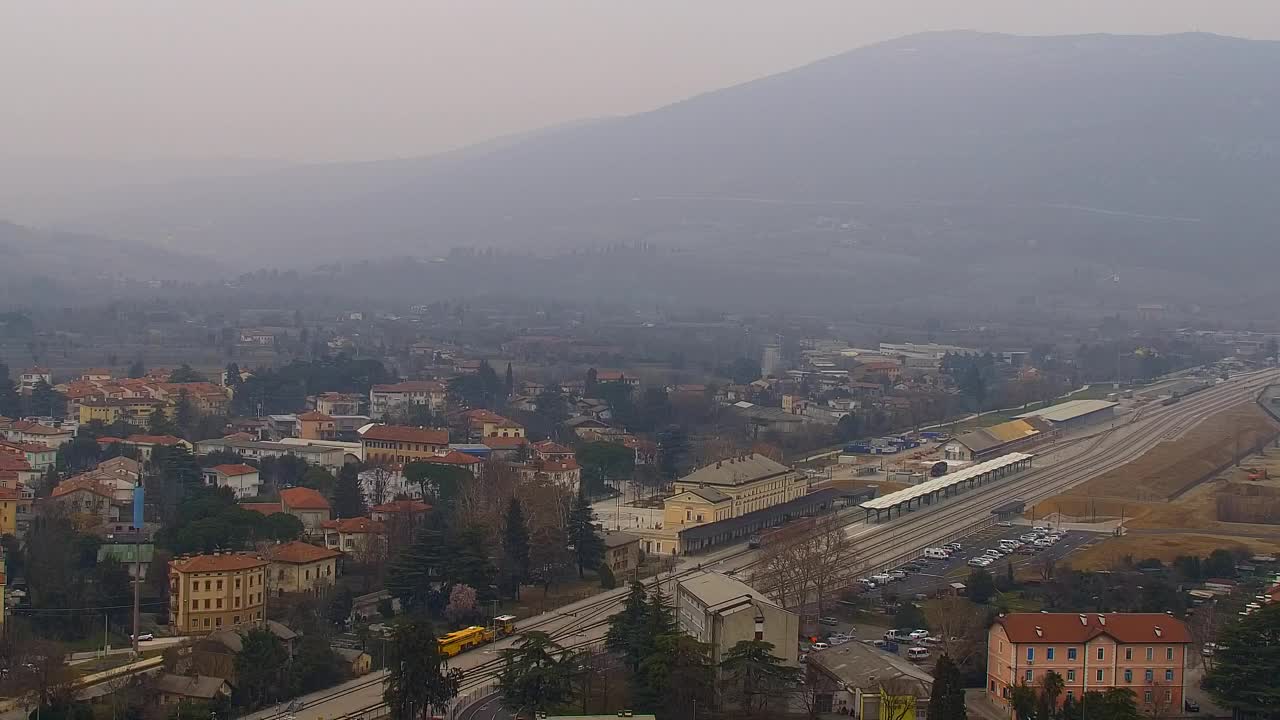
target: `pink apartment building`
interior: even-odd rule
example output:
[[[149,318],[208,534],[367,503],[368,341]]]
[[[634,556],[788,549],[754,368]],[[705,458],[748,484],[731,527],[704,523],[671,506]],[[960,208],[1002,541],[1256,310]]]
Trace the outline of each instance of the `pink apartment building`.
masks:
[[[1144,613],[1015,613],[1000,616],[988,631],[988,697],[995,705],[1011,710],[1009,700],[1013,687],[1020,683],[1037,688],[1049,671],[1057,672],[1064,680],[1063,697],[1081,698],[1086,693],[1120,687],[1134,692],[1139,708],[1147,711],[1164,708],[1181,715],[1184,692],[1184,670],[1192,639],[1184,622],[1166,614]]]

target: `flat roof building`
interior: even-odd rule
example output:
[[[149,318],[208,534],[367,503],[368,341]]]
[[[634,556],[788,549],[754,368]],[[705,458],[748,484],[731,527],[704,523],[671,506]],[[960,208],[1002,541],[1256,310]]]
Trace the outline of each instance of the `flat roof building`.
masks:
[[[798,646],[799,618],[750,586],[724,574],[713,572],[702,572],[680,581],[676,588],[675,601],[677,621],[682,631],[711,646],[713,664],[719,664],[727,653],[741,640],[764,640],[774,645],[774,654],[793,666],[798,666]]]
[[[1057,428],[1077,427],[1113,418],[1117,403],[1103,400],[1086,399],[1070,401],[1014,416],[1018,419],[1038,418]]]

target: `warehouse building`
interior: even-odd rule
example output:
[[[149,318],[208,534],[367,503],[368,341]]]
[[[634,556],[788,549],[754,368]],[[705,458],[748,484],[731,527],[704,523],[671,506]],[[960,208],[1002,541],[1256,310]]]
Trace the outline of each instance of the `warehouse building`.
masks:
[[[1038,419],[1048,423],[1056,430],[1072,429],[1114,419],[1117,403],[1108,401],[1091,399],[1070,401],[1015,416],[1016,419]]]
[[[1014,420],[965,433],[954,438],[943,446],[943,459],[949,461],[966,461],[981,462],[1042,441],[1050,437],[1054,429],[1051,424],[1035,417],[1028,417]]]

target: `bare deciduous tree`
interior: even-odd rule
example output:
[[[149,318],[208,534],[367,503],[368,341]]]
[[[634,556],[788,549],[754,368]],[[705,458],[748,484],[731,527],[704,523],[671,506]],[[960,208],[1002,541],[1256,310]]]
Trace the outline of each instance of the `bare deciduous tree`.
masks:
[[[805,523],[774,533],[762,549],[761,567],[756,576],[766,590],[774,595],[784,607],[791,609],[814,603],[818,615],[822,614],[826,602],[835,591],[846,584],[861,568],[854,543],[850,540],[838,515],[832,512],[810,523]]]

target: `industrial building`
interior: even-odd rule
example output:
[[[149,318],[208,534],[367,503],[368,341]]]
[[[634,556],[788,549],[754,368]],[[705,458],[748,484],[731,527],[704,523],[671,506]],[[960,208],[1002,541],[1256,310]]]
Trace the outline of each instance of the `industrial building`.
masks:
[[[712,572],[702,572],[680,581],[676,588],[675,605],[678,625],[682,631],[711,646],[712,665],[719,665],[726,653],[740,641],[763,640],[773,644],[773,653],[792,666],[798,666],[798,648],[799,618],[750,586],[724,574]]]
[[[980,462],[1040,442],[1051,437],[1054,429],[1053,425],[1036,417],[1021,418],[973,431],[957,436],[943,446],[943,459],[950,461],[971,461]]]
[[[1015,416],[1015,419],[1029,420],[1038,419],[1047,423],[1057,430],[1077,428],[1114,418],[1114,412],[1118,404],[1110,401],[1089,399],[1070,401]]]

